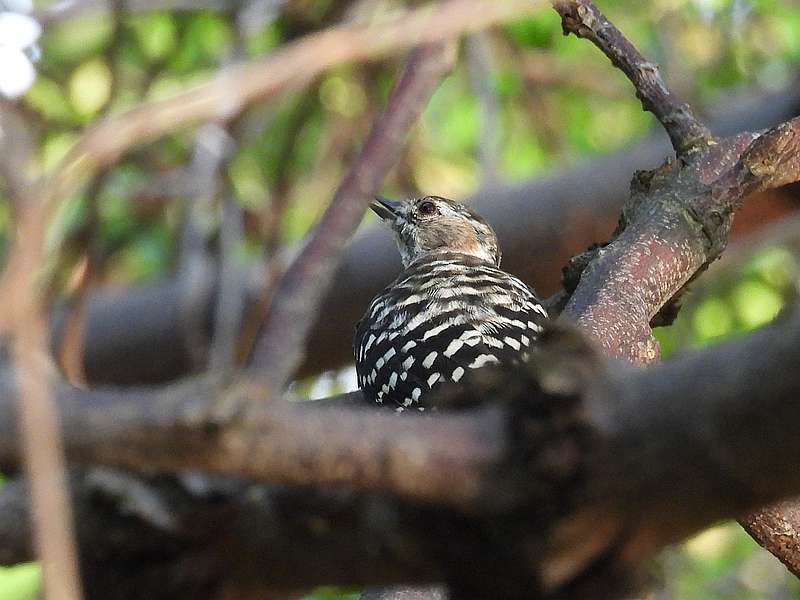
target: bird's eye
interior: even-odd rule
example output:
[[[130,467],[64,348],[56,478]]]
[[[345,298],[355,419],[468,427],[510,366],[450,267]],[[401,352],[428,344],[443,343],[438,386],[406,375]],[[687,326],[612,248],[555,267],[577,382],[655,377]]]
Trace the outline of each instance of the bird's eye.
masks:
[[[436,213],[437,209],[435,203],[431,201],[427,200],[421,203],[418,208],[419,212],[424,215],[432,215]]]

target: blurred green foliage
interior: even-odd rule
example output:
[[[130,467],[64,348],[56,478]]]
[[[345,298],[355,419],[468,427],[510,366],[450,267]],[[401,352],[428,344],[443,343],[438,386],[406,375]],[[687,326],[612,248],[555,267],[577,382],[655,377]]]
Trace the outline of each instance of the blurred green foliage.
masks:
[[[796,296],[800,272],[797,254],[790,247],[774,246],[759,250],[738,268],[730,271],[726,268],[722,276],[715,276],[715,264],[711,268],[698,292],[693,291],[692,286],[682,300],[683,307],[677,320],[669,327],[656,329],[655,333],[665,356],[687,347],[699,347],[748,332],[765,324],[774,319],[789,300]]]
[[[116,21],[108,14],[89,14],[45,27],[37,81],[21,102],[22,110],[36,123],[37,139],[31,175],[51,173],[89,124],[105,116],[120,114],[141,102],[165,98],[213,75],[219,68],[237,59],[262,57],[281,45],[339,19],[347,2],[296,2],[275,18],[243,24],[230,15],[198,11],[137,13]],[[498,178],[506,180],[528,179],[565,163],[616,150],[647,133],[655,121],[642,110],[625,78],[588,42],[563,37],[556,13],[546,9],[531,17],[495,30],[485,36],[492,62],[489,75],[498,106]],[[325,205],[390,89],[400,61],[392,58],[383,62],[341,67],[241,117],[232,130],[239,146],[224,170],[231,194],[245,212],[247,247],[256,249],[272,234],[277,244],[296,241],[306,233]],[[650,57],[656,61],[678,94],[698,106],[719,101],[740,86],[779,88],[791,80],[800,62],[800,4],[791,0],[600,0],[601,9]],[[173,182],[189,168],[196,145],[195,131],[181,131],[137,149],[60,211],[49,248],[60,257],[51,261],[58,294],[70,294],[73,275],[91,243],[102,258],[98,284],[124,284],[166,276],[176,267],[183,209],[194,192]],[[796,292],[799,259],[793,247],[767,247],[724,277],[704,276],[701,291],[688,293],[676,324],[656,331],[665,355],[742,334],[770,321]],[[458,198],[479,188],[482,103],[472,87],[463,55],[459,65],[434,94],[402,160],[385,184],[387,192],[407,195],[420,190]],[[738,599],[797,596],[800,590],[772,558],[756,550],[754,544],[736,525],[715,528],[664,555],[655,570],[670,598],[689,600]],[[37,597],[39,572],[35,564],[0,570],[0,599],[27,600]],[[343,385],[338,374],[303,384],[301,396]],[[0,235],[6,240],[10,220],[7,198],[0,196]],[[352,599],[358,595],[326,589],[308,597],[315,600]],[[98,224],[89,237],[86,225],[95,217]],[[270,220],[271,212],[281,209],[276,227]]]
[[[34,600],[39,597],[40,589],[40,567],[34,563],[28,563],[11,567],[0,567],[0,597],[4,600]]]
[[[91,13],[46,27],[37,81],[22,103],[42,124],[34,172],[52,172],[86,125],[107,114],[119,114],[142,101],[167,97],[211,76],[218,68],[238,58],[263,56],[281,44],[324,26],[342,13],[338,2],[305,2],[273,18],[243,26],[230,15],[199,11],[138,13],[124,16],[119,24],[109,15]],[[529,178],[563,163],[618,149],[651,129],[654,120],[642,111],[627,82],[591,44],[563,37],[555,11],[546,10],[494,31],[486,39],[490,52],[492,85],[498,104],[498,177],[509,180]],[[277,234],[281,243],[299,239],[310,228],[357,148],[397,72],[398,60],[338,68],[266,108],[255,108],[246,117],[238,148],[226,171],[235,197],[248,212],[248,233],[257,242],[266,227],[266,215],[276,205],[284,206]],[[755,1],[665,0],[643,3],[630,0],[602,2],[609,16],[650,56],[657,60],[678,93],[694,103],[714,102],[736,86],[756,84],[775,88],[786,83],[800,58],[800,7],[790,0]],[[159,181],[185,167],[193,152],[194,137],[190,130],[150,143],[123,159],[93,197],[101,211],[98,243],[109,261],[103,276],[114,283],[164,276],[173,267],[180,220],[169,217],[167,205],[188,196],[186,190],[158,191]],[[432,99],[402,161],[386,183],[387,191],[405,195],[421,190],[459,197],[480,187],[481,105],[462,61]],[[101,209],[108,203],[132,205],[122,221]],[[71,243],[69,227],[60,235]]]

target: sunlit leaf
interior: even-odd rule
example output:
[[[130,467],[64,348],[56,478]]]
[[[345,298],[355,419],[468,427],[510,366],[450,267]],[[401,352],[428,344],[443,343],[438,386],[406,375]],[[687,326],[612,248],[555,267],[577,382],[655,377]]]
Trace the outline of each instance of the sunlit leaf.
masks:
[[[765,324],[772,320],[778,314],[784,303],[783,298],[772,288],[761,282],[755,281],[744,281],[735,288],[733,295],[733,299],[736,310],[738,316],[748,328],[754,328]]]
[[[39,76],[28,91],[25,98],[27,104],[52,122],[73,124],[76,118],[69,100],[62,87],[51,79],[43,76]]]
[[[136,15],[130,19],[129,23],[144,54],[151,59],[161,59],[173,51],[178,41],[177,32],[174,19],[171,14],[154,12],[149,14],[141,15]]]
[[[69,94],[72,105],[78,113],[88,116],[98,112],[108,101],[110,96],[112,75],[108,66],[103,60],[96,58],[83,63],[73,71],[69,83]]]
[[[721,300],[713,297],[705,301],[699,306],[695,310],[693,318],[694,329],[699,342],[703,342],[724,336],[732,332],[734,323],[732,314],[731,307]]]
[[[91,56],[103,49],[109,42],[112,29],[111,20],[105,16],[96,15],[75,19],[69,19],[52,28],[47,29],[42,39],[42,55],[45,62],[56,62],[60,64],[72,64]]]
[[[10,567],[0,567],[0,586],[1,596],[3,600],[34,600],[38,598],[40,591],[41,569],[37,563],[28,563]]]

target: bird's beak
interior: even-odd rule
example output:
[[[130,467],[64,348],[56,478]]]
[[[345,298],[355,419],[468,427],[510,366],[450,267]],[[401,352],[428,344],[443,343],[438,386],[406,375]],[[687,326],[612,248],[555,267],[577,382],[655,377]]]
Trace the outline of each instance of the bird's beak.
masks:
[[[391,222],[404,213],[405,202],[391,199],[382,196],[378,196],[371,202],[370,207],[382,220]]]

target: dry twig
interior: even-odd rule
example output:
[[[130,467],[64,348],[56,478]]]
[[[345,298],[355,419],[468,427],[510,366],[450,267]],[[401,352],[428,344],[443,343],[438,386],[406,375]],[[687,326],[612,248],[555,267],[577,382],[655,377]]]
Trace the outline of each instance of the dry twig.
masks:
[[[4,277],[5,289],[12,291],[9,300],[11,317],[9,325],[13,338],[12,350],[20,391],[17,402],[25,468],[31,487],[31,500],[34,526],[33,530],[38,559],[42,560],[44,587],[48,598],[60,600],[81,600],[81,590],[71,508],[67,488],[65,464],[58,417],[50,396],[50,384],[56,372],[49,358],[46,316],[38,293],[36,276],[41,264],[44,229],[37,206],[20,204],[17,208],[18,228]]]
[[[714,142],[709,130],[694,114],[690,106],[679,101],[664,83],[658,71],[658,65],[644,58],[635,47],[599,10],[591,0],[553,0],[554,7],[562,17],[562,24],[565,35],[571,33],[591,41],[631,80],[644,109],[654,114],[669,135],[676,153],[680,156],[687,155]]]

